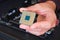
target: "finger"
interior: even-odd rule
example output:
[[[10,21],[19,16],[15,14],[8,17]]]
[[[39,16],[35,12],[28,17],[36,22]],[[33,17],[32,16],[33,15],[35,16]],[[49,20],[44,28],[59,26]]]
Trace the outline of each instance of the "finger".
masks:
[[[40,5],[39,4],[35,4],[35,5],[25,8],[21,8],[19,9],[22,13],[23,10],[35,12],[39,10],[40,9]]]
[[[34,35],[38,36],[43,35],[46,31],[47,33],[47,30],[43,30],[38,29],[34,29],[26,31]]]
[[[20,12],[27,11],[36,12],[36,13],[41,15],[45,15],[45,14],[44,12],[43,14],[44,10],[39,10],[39,9],[34,7],[33,5],[32,7],[22,8],[19,9]]]
[[[44,16],[46,16],[47,13],[43,13],[45,12],[43,10],[39,10],[35,12],[38,14]]]
[[[29,26],[22,24],[18,27],[26,30],[29,30]]]
[[[37,36],[40,35],[40,31],[32,30],[28,30],[28,32],[32,34]]]
[[[42,22],[38,23],[38,22],[34,24],[29,28],[31,29],[26,31],[37,36],[42,35],[50,29],[50,27],[47,22],[43,23],[44,22],[40,23]]]
[[[20,8],[19,10],[20,12],[27,11],[36,12],[36,9],[32,8]]]
[[[41,28],[45,28],[45,29],[49,28],[50,29],[51,28],[51,24],[47,21],[40,21],[42,22],[37,22],[33,24],[30,28],[32,29]]]
[[[39,28],[37,27],[40,26],[39,22],[34,23],[30,28],[33,29]]]
[[[19,10],[20,12],[27,11],[27,8],[20,8]]]
[[[41,29],[33,29],[26,31],[37,36],[43,35],[45,33],[50,29],[39,28]]]

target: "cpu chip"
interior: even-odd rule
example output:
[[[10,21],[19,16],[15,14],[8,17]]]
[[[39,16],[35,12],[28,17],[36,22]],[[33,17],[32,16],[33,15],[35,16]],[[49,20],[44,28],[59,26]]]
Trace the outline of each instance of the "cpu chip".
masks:
[[[36,15],[36,13],[34,12],[23,11],[20,19],[19,23],[31,26],[34,22]]]

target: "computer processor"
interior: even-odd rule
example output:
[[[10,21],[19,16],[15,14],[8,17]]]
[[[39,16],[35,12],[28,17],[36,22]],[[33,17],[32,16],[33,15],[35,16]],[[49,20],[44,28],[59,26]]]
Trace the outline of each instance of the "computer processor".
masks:
[[[36,15],[36,13],[34,12],[23,11],[19,22],[21,24],[23,24],[31,26],[34,22]]]

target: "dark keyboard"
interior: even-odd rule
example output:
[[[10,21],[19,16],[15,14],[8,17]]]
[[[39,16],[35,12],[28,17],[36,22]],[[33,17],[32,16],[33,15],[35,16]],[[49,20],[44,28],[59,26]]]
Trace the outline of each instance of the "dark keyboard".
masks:
[[[52,35],[50,34],[48,33],[51,32],[55,29],[52,29],[47,32],[43,35],[42,36],[38,37],[29,33],[28,33],[23,29],[19,28],[19,24],[20,26],[19,21],[21,16],[21,12],[19,12],[19,8],[24,7],[30,6],[36,3],[36,0],[34,3],[32,0],[33,4],[32,2],[31,4],[31,0],[27,1],[29,2],[22,0],[8,0],[3,3],[1,3],[0,10],[0,26],[1,24],[0,29],[0,38],[3,39],[8,39],[6,40],[10,39],[12,40],[15,39],[21,40],[19,39],[24,40],[32,40],[32,39],[36,40],[40,40],[40,37],[42,37],[44,40],[44,36],[45,37],[49,35]],[[4,36],[7,37],[9,38],[4,38]],[[38,2],[38,1],[37,0],[37,2]],[[26,4],[26,2],[27,2],[27,3]],[[30,37],[31,37],[31,38],[30,39]],[[35,38],[37,39],[34,39]]]

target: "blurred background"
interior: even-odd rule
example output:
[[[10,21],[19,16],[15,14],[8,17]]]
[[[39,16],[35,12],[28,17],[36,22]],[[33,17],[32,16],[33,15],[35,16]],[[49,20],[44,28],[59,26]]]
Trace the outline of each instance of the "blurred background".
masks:
[[[27,7],[40,2],[40,0],[36,1],[36,0],[0,0],[0,40],[40,40],[39,37],[34,36],[34,35],[30,34],[29,33],[23,32],[24,30],[23,31],[20,31],[21,29],[18,28],[19,25],[17,25],[17,26],[15,25],[16,23],[13,23],[14,21],[13,22],[10,22],[10,23],[15,24],[11,26],[10,25],[9,23],[8,24],[7,23],[4,23],[5,22],[1,23],[1,17],[5,17],[7,13],[8,14],[10,11],[12,11],[12,10],[16,10],[15,12],[18,11],[17,13],[19,13],[18,9],[19,10],[19,8],[21,8],[21,7]],[[56,28],[54,28],[54,32],[53,33],[54,35],[52,35],[53,37],[50,38],[50,40],[60,40],[60,23],[57,26]],[[60,20],[60,9],[59,9],[58,10],[56,9],[57,17],[58,17],[58,19]],[[7,19],[5,20],[4,18],[4,21],[8,22],[8,21],[6,21],[6,20],[12,20],[12,19]],[[9,26],[6,26],[6,24]],[[46,40],[43,38],[43,40]],[[42,2],[44,2],[44,0]],[[12,9],[12,10],[9,9]],[[18,22],[16,21],[16,22]],[[46,38],[48,40],[48,39]],[[8,16],[7,16],[8,17]],[[18,24],[18,23],[17,23]],[[15,26],[16,26],[16,27]]]

